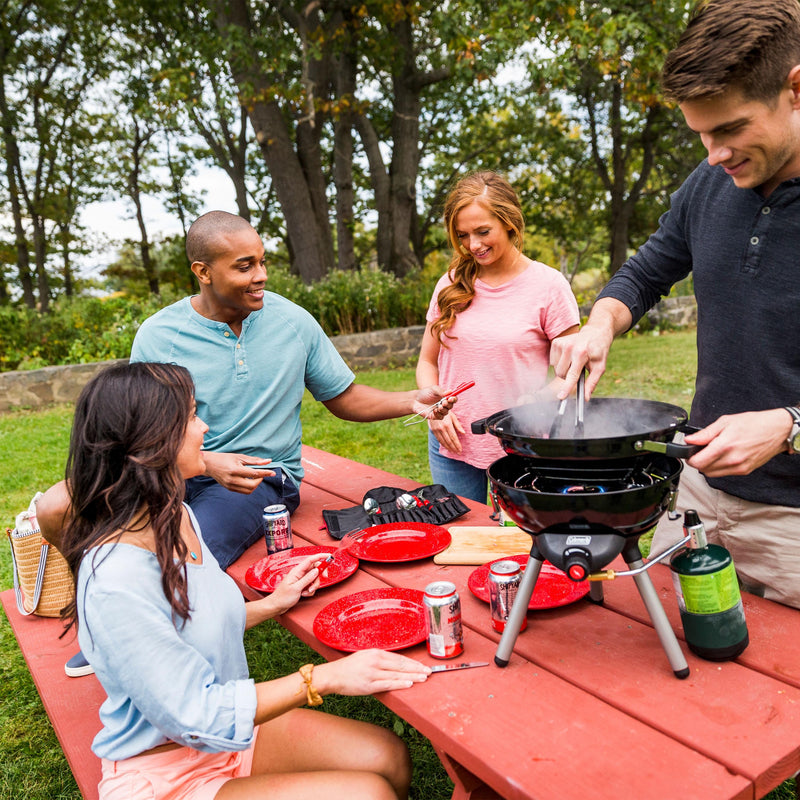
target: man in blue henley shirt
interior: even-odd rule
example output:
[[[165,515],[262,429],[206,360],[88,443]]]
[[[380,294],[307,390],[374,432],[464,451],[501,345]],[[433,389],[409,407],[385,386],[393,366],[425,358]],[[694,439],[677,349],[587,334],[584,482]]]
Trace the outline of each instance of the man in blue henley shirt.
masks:
[[[686,443],[706,446],[689,460],[679,483],[678,510],[697,509],[711,540],[729,548],[744,588],[800,609],[800,369],[800,4],[795,0],[711,0],[699,7],[664,66],[663,85],[666,96],[678,103],[689,127],[700,135],[709,155],[676,193],[656,232],[604,287],[582,332],[553,342],[552,358],[558,375],[566,378],[564,393],[574,386],[582,368],[587,365],[586,393],[588,398],[602,375],[613,338],[625,332],[677,282],[692,271],[698,310],[698,367],[690,420],[701,431],[686,436]],[[657,555],[682,536],[681,521],[664,518],[657,529],[650,552]]]
[[[302,477],[300,405],[306,388],[335,415],[346,420],[373,421],[417,412],[440,399],[437,386],[409,392],[387,392],[354,382],[354,376],[311,314],[279,295],[264,290],[267,278],[263,245],[257,232],[243,218],[221,211],[212,211],[196,220],[187,234],[187,255],[201,292],[164,308],[143,323],[134,340],[130,360],[176,363],[190,369],[196,388],[197,413],[209,427],[204,443],[207,474],[187,481],[187,501],[197,517],[206,542],[224,569],[263,534],[262,512],[266,506],[280,502],[293,512],[299,503],[298,488]],[[446,414],[454,399],[445,401],[436,415]]]

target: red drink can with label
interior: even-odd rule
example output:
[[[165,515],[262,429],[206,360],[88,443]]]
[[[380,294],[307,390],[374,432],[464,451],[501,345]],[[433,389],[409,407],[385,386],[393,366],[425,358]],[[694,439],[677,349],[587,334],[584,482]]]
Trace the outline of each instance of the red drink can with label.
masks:
[[[276,504],[265,507],[263,515],[266,546],[268,554],[273,554],[280,551],[292,549],[293,543],[290,515],[285,505],[281,504]]]
[[[516,561],[508,559],[495,562],[490,565],[488,581],[492,626],[495,630],[503,632],[518,591],[521,579],[521,567]],[[527,627],[527,617],[523,617],[520,632]]]
[[[453,658],[463,652],[463,638],[460,599],[454,583],[446,581],[438,581],[428,585],[424,591],[423,603],[425,607],[427,634],[427,648],[430,655],[436,658]]]

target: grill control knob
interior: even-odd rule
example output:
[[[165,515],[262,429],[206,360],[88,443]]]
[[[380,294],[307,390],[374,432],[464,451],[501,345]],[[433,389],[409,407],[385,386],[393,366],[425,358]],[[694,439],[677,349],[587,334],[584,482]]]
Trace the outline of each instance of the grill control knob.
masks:
[[[564,571],[571,580],[575,582],[580,582],[586,579],[590,571],[590,553],[582,548],[568,548],[564,553]]]

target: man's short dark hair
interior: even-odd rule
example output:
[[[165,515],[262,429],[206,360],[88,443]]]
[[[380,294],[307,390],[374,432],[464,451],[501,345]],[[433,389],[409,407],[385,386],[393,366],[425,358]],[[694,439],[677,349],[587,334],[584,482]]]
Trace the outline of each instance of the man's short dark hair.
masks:
[[[800,62],[800,3],[796,0],[701,0],[675,48],[666,57],[662,75],[662,87],[666,97],[677,102],[712,97],[731,89],[739,89],[746,100],[757,100],[768,103],[775,99],[785,84],[789,71]]]
[[[186,237],[186,254],[190,263],[197,261],[209,264],[213,261],[219,247],[217,241],[220,234],[238,233],[243,230],[252,230],[252,226],[242,217],[223,211],[215,210],[200,216],[190,227]]]

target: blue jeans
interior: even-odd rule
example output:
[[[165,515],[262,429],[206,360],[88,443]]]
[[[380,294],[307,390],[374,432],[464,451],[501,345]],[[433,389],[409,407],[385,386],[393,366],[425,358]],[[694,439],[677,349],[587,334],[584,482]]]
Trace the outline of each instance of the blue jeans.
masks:
[[[199,476],[186,481],[186,501],[197,518],[204,540],[222,568],[225,569],[264,534],[263,510],[266,506],[280,503],[285,505],[291,514],[299,505],[299,491],[290,478],[279,468],[275,468],[275,475],[266,477],[251,494],[242,494],[227,489],[209,477]]]
[[[482,503],[487,504],[488,480],[486,469],[475,467],[465,462],[444,456],[439,451],[440,444],[431,431],[428,431],[428,450],[430,470],[434,483],[443,485],[452,493]]]

